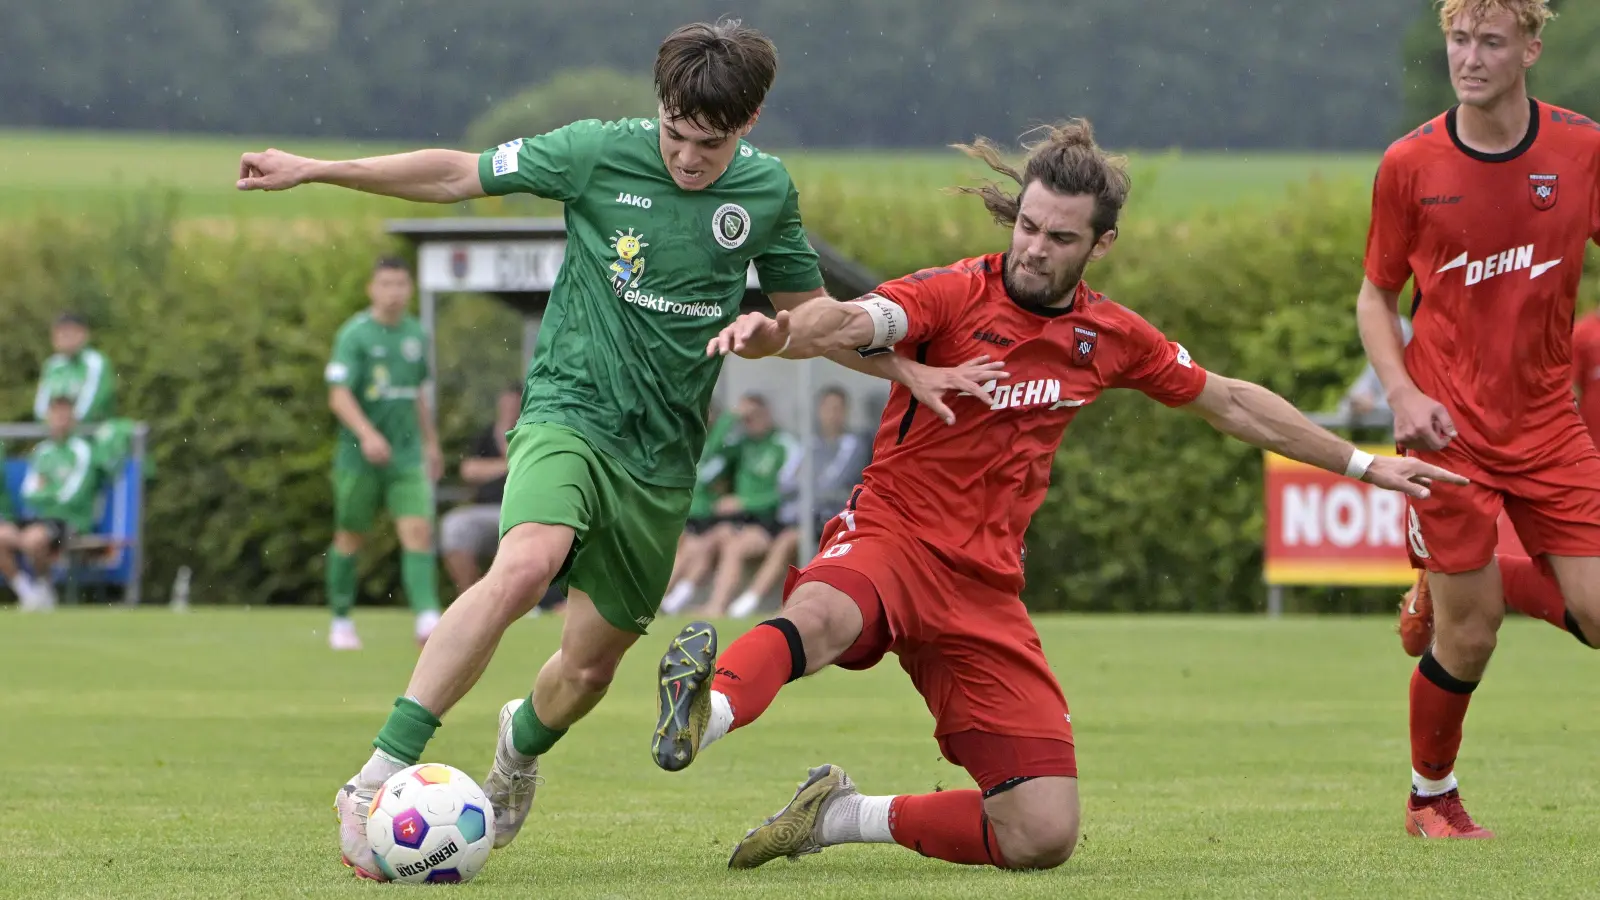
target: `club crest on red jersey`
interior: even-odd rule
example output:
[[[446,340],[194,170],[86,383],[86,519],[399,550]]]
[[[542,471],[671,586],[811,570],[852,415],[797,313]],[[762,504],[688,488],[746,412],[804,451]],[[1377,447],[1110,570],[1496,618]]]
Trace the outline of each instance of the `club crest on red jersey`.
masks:
[[[1077,366],[1087,366],[1092,363],[1097,347],[1098,332],[1081,327],[1075,327],[1072,361]]]
[[[1551,209],[1556,203],[1558,195],[1558,175],[1529,174],[1529,184],[1532,202],[1535,208],[1542,211]]]

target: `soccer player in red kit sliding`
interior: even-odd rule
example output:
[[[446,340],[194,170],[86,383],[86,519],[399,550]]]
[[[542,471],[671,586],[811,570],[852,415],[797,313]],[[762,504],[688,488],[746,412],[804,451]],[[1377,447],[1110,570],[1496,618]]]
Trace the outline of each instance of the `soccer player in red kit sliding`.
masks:
[[[653,747],[659,766],[684,769],[701,748],[760,717],[783,685],[829,665],[866,670],[892,651],[926,701],[943,757],[967,769],[979,788],[910,796],[863,796],[837,766],[815,767],[788,807],[745,836],[729,863],[743,869],[846,842],[893,842],[948,862],[1015,868],[1053,868],[1068,859],[1079,835],[1078,775],[1069,710],[1022,602],[1024,533],[1046,492],[1056,451],[1073,416],[1109,388],[1134,388],[1169,406],[1190,409],[1224,433],[1313,465],[1422,497],[1432,480],[1465,480],[1417,460],[1372,457],[1308,421],[1286,401],[1262,387],[1208,373],[1183,349],[1135,313],[1097,294],[1080,279],[1086,265],[1109,252],[1129,185],[1123,162],[1096,147],[1089,124],[1080,120],[1049,129],[1018,174],[987,140],[965,149],[1022,186],[1016,197],[991,186],[977,190],[996,219],[1012,228],[1010,249],[894,280],[852,303],[819,298],[775,319],[750,313],[723,331],[709,352],[806,358],[846,349],[896,353],[931,364],[989,353],[1004,360],[989,402],[962,396],[952,401],[953,426],[933,420],[907,392],[892,392],[862,484],[823,532],[820,554],[786,583],[784,613],[741,636],[712,667],[712,626],[695,622],[673,641],[661,663],[660,711]]]
[[[1507,599],[1583,637],[1600,635],[1600,457],[1571,396],[1574,304],[1586,242],[1600,233],[1600,124],[1529,98],[1525,74],[1541,54],[1540,34],[1550,14],[1543,0],[1444,0],[1441,12],[1452,82],[1460,104],[1389,147],[1378,170],[1358,317],[1363,343],[1394,409],[1396,441],[1409,455],[1465,474],[1471,486],[1442,486],[1429,497],[1410,501],[1407,542],[1414,566],[1426,570],[1434,633],[1410,682],[1410,727],[1413,775],[1406,820],[1409,833],[1424,837],[1491,838],[1464,810],[1453,773],[1468,703],[1488,664]],[[1532,559],[1496,561],[1497,523],[1503,509]],[[1398,291],[1414,277],[1413,340],[1402,349],[1397,314]]]

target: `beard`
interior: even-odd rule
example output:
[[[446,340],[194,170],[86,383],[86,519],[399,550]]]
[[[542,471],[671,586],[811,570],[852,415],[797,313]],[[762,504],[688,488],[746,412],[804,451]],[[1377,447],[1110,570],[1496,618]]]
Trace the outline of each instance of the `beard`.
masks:
[[[1012,298],[1023,305],[1038,307],[1053,307],[1061,305],[1064,300],[1075,292],[1087,264],[1087,259],[1078,262],[1067,270],[1060,273],[1060,277],[1052,279],[1049,285],[1043,287],[1021,283],[1017,273],[1023,270],[1021,258],[1008,253],[1003,275],[1004,286]],[[1035,271],[1028,272],[1036,278],[1041,274]]]

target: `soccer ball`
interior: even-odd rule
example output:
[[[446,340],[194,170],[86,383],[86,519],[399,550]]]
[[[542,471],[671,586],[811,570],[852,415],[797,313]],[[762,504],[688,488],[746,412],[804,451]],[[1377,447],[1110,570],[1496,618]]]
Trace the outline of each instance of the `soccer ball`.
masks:
[[[468,882],[483,868],[494,843],[494,821],[492,807],[479,785],[462,771],[442,764],[421,764],[406,768],[389,778],[375,795],[368,817],[367,834],[380,868],[390,880],[409,883]]]

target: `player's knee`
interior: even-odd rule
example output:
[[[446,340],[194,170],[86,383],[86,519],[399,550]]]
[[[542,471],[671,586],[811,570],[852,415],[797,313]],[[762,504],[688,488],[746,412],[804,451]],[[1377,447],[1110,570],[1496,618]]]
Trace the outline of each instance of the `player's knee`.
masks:
[[[47,552],[50,546],[50,536],[45,530],[35,527],[31,527],[19,534],[19,541],[22,550],[32,556],[40,556]]]
[[[1497,644],[1498,621],[1492,622],[1479,618],[1473,618],[1455,622],[1444,628],[1436,627],[1435,642],[1438,646],[1445,647],[1451,655],[1465,659],[1487,661],[1493,653]]]
[[[821,582],[806,582],[795,589],[785,606],[782,618],[789,620],[800,635],[806,651],[809,672],[830,662],[847,651],[861,634],[863,623],[861,610],[852,599],[839,590]]]
[[[613,660],[612,662],[593,662],[571,668],[568,673],[568,680],[585,693],[598,693],[606,691],[614,680],[617,666]]]
[[[419,517],[408,517],[400,520],[397,524],[397,535],[404,550],[414,552],[424,552],[430,550],[433,544],[431,523],[425,518]]]
[[[1066,863],[1075,850],[1079,835],[1079,823],[1076,816],[1058,814],[1049,816],[1036,816],[1011,826],[997,829],[997,838],[1008,869],[1051,869]]]
[[[353,555],[360,552],[364,544],[364,536],[359,533],[341,530],[335,532],[332,543],[336,552],[345,555]]]

